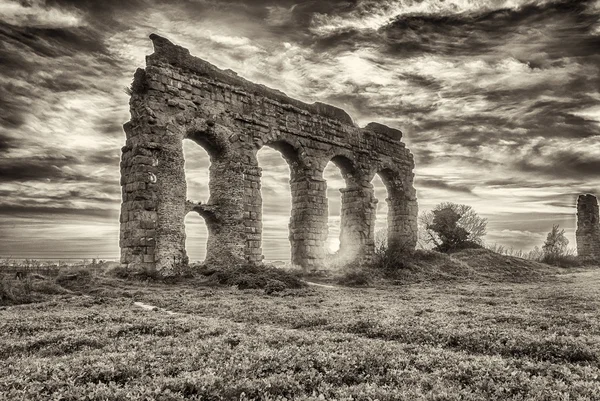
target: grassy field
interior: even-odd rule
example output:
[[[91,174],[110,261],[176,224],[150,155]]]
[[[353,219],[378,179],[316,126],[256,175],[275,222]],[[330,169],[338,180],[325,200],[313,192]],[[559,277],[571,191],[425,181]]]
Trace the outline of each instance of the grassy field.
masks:
[[[200,282],[167,284],[96,277],[93,284],[66,283],[38,302],[0,307],[0,400],[38,399],[43,400],[217,400],[252,399],[275,400],[600,400],[600,269],[579,269],[567,272],[522,265],[516,260],[469,254],[456,256],[431,282],[421,276],[400,285],[377,283],[371,288],[309,286],[267,294],[262,290],[242,290],[204,285]],[[488,279],[472,273],[479,263],[494,279]],[[532,272],[525,276],[505,273],[507,266]],[[457,274],[462,265],[466,274]]]

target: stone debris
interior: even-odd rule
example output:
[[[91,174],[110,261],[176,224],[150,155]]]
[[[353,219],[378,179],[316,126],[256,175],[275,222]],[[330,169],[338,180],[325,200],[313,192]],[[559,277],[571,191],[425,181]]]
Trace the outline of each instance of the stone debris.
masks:
[[[328,210],[326,192],[327,184],[321,173],[330,160],[341,169],[347,187],[342,190],[340,253],[348,260],[369,261],[374,251],[374,225],[377,202],[371,181],[376,173],[381,176],[388,190],[388,238],[390,246],[415,247],[417,236],[417,201],[413,181],[414,157],[401,141],[402,131],[374,122],[360,129],[344,110],[322,103],[307,104],[288,97],[282,92],[245,80],[230,70],[224,71],[201,59],[191,56],[187,50],[153,33],[154,53],[146,58],[146,67],[135,72],[130,103],[131,120],[124,125],[126,143],[122,150],[121,168],[122,202],[120,221],[121,263],[131,268],[156,269],[166,276],[176,274],[179,267],[187,265],[184,219],[187,213],[194,212],[204,217],[209,232],[206,263],[228,264],[244,262],[257,263],[262,262],[262,201],[260,188],[262,169],[258,166],[256,152],[265,145],[280,151],[289,164],[291,172],[292,209],[289,227],[292,263],[307,268],[319,268],[325,264]],[[184,139],[192,140],[207,150],[211,159],[209,188],[210,198],[206,205],[187,199],[182,143]]]
[[[137,301],[133,303],[133,305],[141,308],[147,310],[152,311],[165,313],[169,315],[176,315],[176,313],[168,310],[164,309]]]

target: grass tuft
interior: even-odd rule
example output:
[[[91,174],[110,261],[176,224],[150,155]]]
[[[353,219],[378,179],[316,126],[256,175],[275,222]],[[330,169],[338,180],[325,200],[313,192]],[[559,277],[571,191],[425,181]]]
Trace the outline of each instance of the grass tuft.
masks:
[[[61,286],[52,280],[39,275],[28,275],[19,279],[14,278],[14,276],[8,274],[0,275],[0,306],[25,304],[43,301],[50,295],[66,294],[71,291]]]

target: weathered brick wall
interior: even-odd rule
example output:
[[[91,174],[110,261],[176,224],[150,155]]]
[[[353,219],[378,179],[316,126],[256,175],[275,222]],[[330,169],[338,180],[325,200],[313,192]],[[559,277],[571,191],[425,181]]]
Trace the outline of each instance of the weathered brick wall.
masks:
[[[184,217],[188,212],[197,212],[205,218],[209,232],[207,263],[261,262],[262,202],[260,187],[261,170],[255,156],[261,147],[270,146],[280,151],[289,164],[291,172],[292,209],[289,227],[293,263],[307,267],[321,266],[324,262],[328,211],[325,182],[322,172],[330,160],[339,166],[347,184],[342,196],[341,251],[349,259],[369,260],[374,248],[375,199],[371,182],[376,173],[381,175],[388,189],[389,214],[388,219],[390,243],[414,248],[417,234],[417,203],[413,180],[413,156],[401,141],[401,131],[374,123],[360,129],[342,109],[320,103],[306,104],[267,87],[249,82],[230,71],[222,71],[205,61],[191,56],[188,51],[156,35],[151,35],[155,52],[146,59],[147,68],[136,71],[130,100],[131,120],[125,126],[126,138],[121,165],[123,197],[121,216],[121,262],[132,266],[158,269],[168,276],[178,264],[186,264]],[[211,160],[208,204],[200,204],[187,199],[182,140],[191,140],[206,148]]]
[[[578,196],[577,207],[577,227],[576,236],[578,256],[585,258],[600,260],[600,231],[599,208],[597,198],[590,194]]]

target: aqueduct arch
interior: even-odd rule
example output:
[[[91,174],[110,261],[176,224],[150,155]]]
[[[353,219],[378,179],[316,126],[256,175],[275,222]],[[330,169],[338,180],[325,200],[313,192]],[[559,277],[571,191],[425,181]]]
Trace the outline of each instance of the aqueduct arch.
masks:
[[[203,60],[190,56],[189,51],[155,35],[151,35],[155,52],[146,58],[146,67],[135,72],[130,102],[131,120],[124,125],[126,144],[122,149],[121,180],[123,198],[120,221],[121,262],[132,267],[155,268],[169,276],[177,265],[187,263],[184,220],[187,213],[198,213],[205,219],[209,232],[206,261],[219,263],[262,262],[261,238],[262,226],[261,170],[255,154],[265,145],[280,151],[289,164],[291,172],[292,210],[289,227],[292,250],[292,262],[307,267],[323,265],[327,232],[328,204],[323,169],[332,160],[341,170],[347,186],[342,191],[341,251],[349,253],[352,259],[370,260],[374,245],[375,198],[370,182],[375,174],[381,174],[388,189],[389,217],[389,243],[414,248],[417,234],[417,203],[413,180],[414,158],[401,140],[401,131],[374,122],[360,129],[343,110],[323,103],[307,104],[288,97],[281,92],[247,81],[231,71],[224,71]],[[206,149],[210,156],[210,198],[206,205],[187,199],[182,142],[185,138],[193,140]]]

